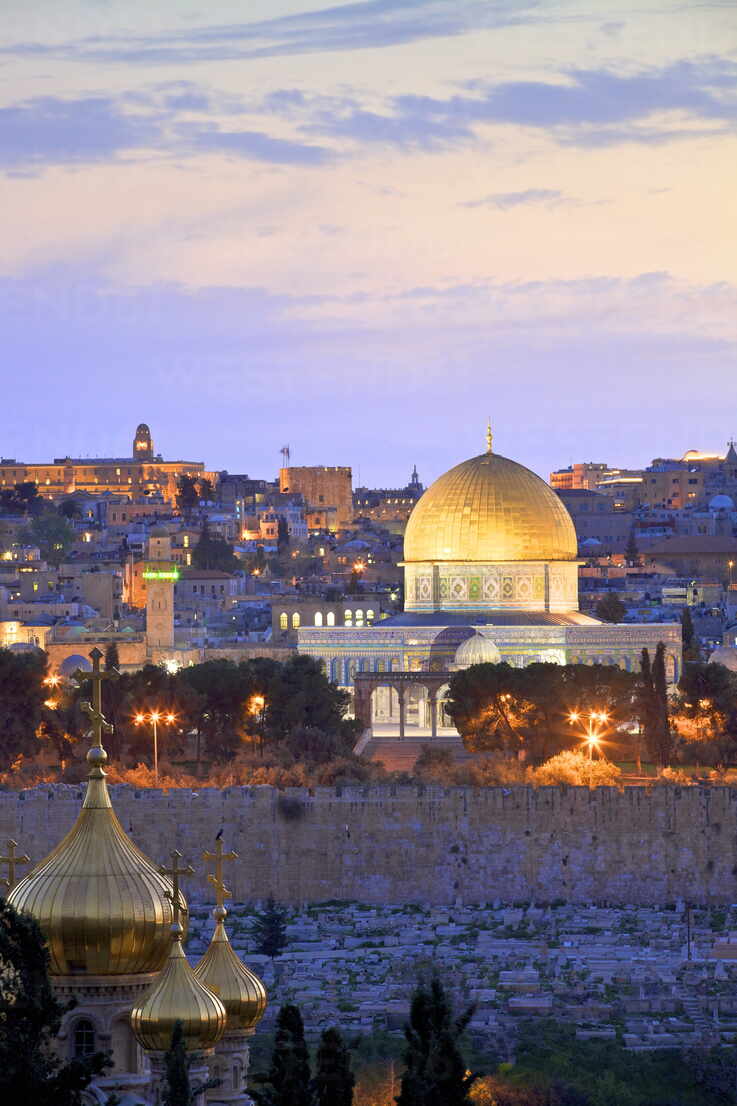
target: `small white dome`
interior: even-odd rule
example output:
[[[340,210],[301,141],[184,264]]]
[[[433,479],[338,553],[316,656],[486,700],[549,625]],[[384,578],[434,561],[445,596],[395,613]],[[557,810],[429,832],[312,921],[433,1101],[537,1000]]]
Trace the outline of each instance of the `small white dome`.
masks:
[[[723,645],[718,647],[711,654],[709,658],[709,663],[720,664],[734,672],[737,672],[737,648]]]
[[[488,663],[497,664],[501,662],[501,655],[495,643],[482,634],[476,632],[473,636],[469,637],[459,645],[454,658],[454,667],[461,668],[466,668],[476,664]]]
[[[709,510],[734,510],[734,501],[729,495],[720,493],[712,497],[709,503]]]

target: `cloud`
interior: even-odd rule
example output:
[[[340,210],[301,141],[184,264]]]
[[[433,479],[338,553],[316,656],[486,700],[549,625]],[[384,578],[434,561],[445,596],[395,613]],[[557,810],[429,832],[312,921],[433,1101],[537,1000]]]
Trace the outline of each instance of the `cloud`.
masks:
[[[123,110],[122,106],[109,98],[97,97],[68,100],[44,97],[0,109],[0,165],[6,168],[35,167],[51,163],[68,163],[97,161],[111,158],[125,150],[155,145],[161,137],[161,120],[155,115],[132,114]]]
[[[39,41],[15,43],[4,47],[0,53],[13,56],[52,56],[78,61],[151,65],[253,59],[358,49],[381,49],[434,38],[456,36],[477,31],[543,20],[537,0],[357,0],[352,3],[335,5],[259,21],[174,30],[159,34],[81,38],[57,46]]]
[[[473,208],[485,206],[493,206],[503,210],[508,210],[519,206],[539,204],[551,206],[561,202],[575,202],[565,197],[561,191],[548,189],[529,189],[523,191],[504,193],[495,193],[479,199],[462,203],[458,206]]]
[[[681,61],[665,67],[631,74],[618,74],[609,70],[578,69],[563,73],[558,81],[471,82],[475,95],[457,94],[445,99],[418,95],[401,95],[390,100],[384,113],[369,111],[349,99],[332,108],[319,107],[303,128],[307,132],[399,146],[448,147],[474,139],[480,125],[513,125],[545,130],[561,143],[595,147],[633,141],[655,143],[672,139],[704,136],[733,129],[737,115],[737,62],[707,58],[700,62]],[[709,125],[698,127],[668,121],[674,113]]]
[[[118,97],[38,98],[0,109],[0,168],[15,176],[33,175],[46,166],[101,162],[143,150],[183,157],[214,153],[280,165],[319,166],[336,156],[327,147],[271,135],[255,129],[225,129],[215,122],[191,122],[191,115],[217,111],[222,105],[220,96],[186,82],[125,94]],[[233,111],[236,107],[231,98],[225,98]]]
[[[187,142],[190,147],[205,153],[222,153],[275,164],[311,166],[318,166],[335,159],[335,154],[326,147],[302,143],[270,136],[261,132],[251,131],[225,131],[214,127],[210,129],[190,132]]]

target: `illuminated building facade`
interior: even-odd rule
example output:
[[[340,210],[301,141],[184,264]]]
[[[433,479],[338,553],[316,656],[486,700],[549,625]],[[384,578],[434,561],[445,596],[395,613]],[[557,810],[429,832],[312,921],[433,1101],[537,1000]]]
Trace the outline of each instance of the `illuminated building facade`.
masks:
[[[681,624],[615,625],[601,622],[579,611],[577,543],[574,525],[562,501],[546,483],[525,467],[491,451],[490,434],[488,451],[456,466],[437,480],[419,500],[408,522],[404,540],[405,611],[371,626],[309,626],[298,630],[298,649],[322,660],[330,680],[352,690],[356,673],[388,674],[448,672],[457,666],[458,650],[470,639],[479,634],[501,660],[520,667],[534,662],[615,664],[636,672],[643,647],[653,652],[661,639],[666,645],[666,668],[671,683],[678,678],[681,664]],[[374,697],[374,720],[394,718],[396,691],[378,689]],[[422,686],[415,694],[406,675],[409,711],[424,725],[427,696]],[[440,704],[447,688],[435,689]]]
[[[184,474],[213,478],[215,474],[205,471],[204,462],[183,461],[165,462],[160,455],[155,454],[150,430],[146,424],[139,424],[134,438],[131,456],[120,458],[57,458],[51,463],[32,463],[6,458],[0,459],[0,488],[11,488],[20,483],[34,482],[42,496],[55,501],[82,491],[95,495],[123,493],[134,498],[155,493],[160,495],[171,506],[176,502],[178,477]]]

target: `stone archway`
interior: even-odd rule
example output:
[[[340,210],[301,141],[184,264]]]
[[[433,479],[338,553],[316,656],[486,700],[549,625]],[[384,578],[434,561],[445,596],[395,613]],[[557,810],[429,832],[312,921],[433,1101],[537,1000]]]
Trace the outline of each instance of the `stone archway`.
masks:
[[[438,721],[438,691],[449,684],[450,676],[448,672],[411,671],[386,673],[374,672],[356,672],[354,679],[354,703],[355,717],[361,723],[364,733],[372,729],[372,698],[374,690],[384,687],[395,693],[398,710],[399,739],[405,738],[408,716],[417,716],[419,707],[421,718],[422,704],[426,702],[426,716],[429,721],[432,738],[437,737]]]

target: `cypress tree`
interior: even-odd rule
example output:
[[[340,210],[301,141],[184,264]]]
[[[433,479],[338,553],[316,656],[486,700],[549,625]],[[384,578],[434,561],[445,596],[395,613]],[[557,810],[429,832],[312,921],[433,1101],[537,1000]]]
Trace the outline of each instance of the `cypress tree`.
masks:
[[[683,650],[684,658],[693,662],[699,662],[701,658],[699,645],[696,637],[690,607],[684,607],[681,615],[682,637]]]
[[[339,1031],[335,1028],[329,1028],[323,1032],[317,1054],[316,1063],[316,1074],[314,1082],[316,1106],[352,1106],[355,1077],[351,1069],[350,1053]]]
[[[104,659],[104,665],[105,671],[117,670],[119,666],[119,655],[117,646],[115,642],[112,642],[106,647]]]
[[[639,562],[639,550],[637,545],[634,526],[632,526],[630,530],[625,552],[625,557],[628,564],[635,567]]]
[[[412,998],[409,1023],[405,1028],[406,1046],[404,1056],[406,1069],[403,1076],[397,1106],[471,1106],[470,1090],[478,1075],[469,1073],[461,1051],[460,1039],[472,1017],[475,1007],[471,1006],[458,1018],[454,1019],[449,1001],[439,980],[434,978],[428,989],[422,986],[418,987]]]
[[[0,898],[0,964],[2,968],[2,985],[0,989],[0,1102],[10,1104],[25,1103],[31,1106],[78,1106],[84,1089],[111,1064],[107,1055],[101,1052],[63,1063],[54,1052],[53,1043],[59,1032],[63,1016],[74,1004],[63,1005],[55,998],[48,978],[49,958],[48,950],[38,925],[29,915],[17,913],[5,899]]]
[[[665,647],[663,642],[658,642],[652,668],[655,720],[655,737],[660,765],[665,768],[670,762],[672,747],[672,739],[670,729],[666,671],[665,664]]]
[[[314,1106],[309,1058],[304,1036],[303,1022],[298,1006],[286,1004],[281,1007],[277,1018],[275,1039],[270,1068],[267,1074],[254,1077],[261,1087],[251,1088],[249,1092],[258,1106]]]
[[[164,1057],[166,1077],[166,1081],[163,1090],[162,1106],[191,1106],[192,1096],[189,1078],[189,1062],[185,1045],[182,1022],[177,1020],[174,1025],[170,1046]]]
[[[286,927],[286,911],[275,903],[274,897],[269,897],[264,911],[255,915],[251,927],[251,935],[256,943],[256,951],[262,955],[267,955],[273,959],[281,954],[287,944]]]

